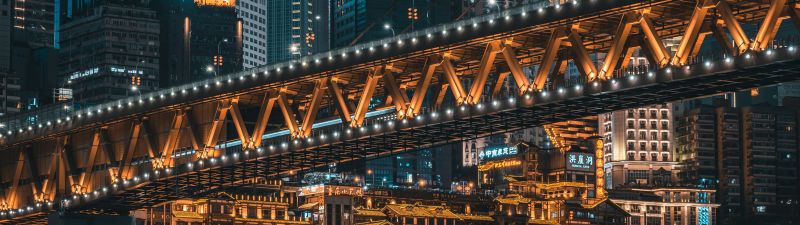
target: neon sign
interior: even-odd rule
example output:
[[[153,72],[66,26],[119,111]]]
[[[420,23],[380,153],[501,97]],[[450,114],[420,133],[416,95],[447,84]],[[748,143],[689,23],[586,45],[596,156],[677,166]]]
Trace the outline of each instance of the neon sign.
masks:
[[[88,69],[83,71],[78,71],[71,74],[68,79],[70,80],[74,80],[80,78],[93,75],[98,73],[99,72],[99,68],[95,67],[95,68]]]
[[[491,162],[481,165],[478,166],[478,170],[482,172],[487,171],[493,169],[497,169],[520,166],[523,163],[519,160],[504,160],[502,161],[495,161]]]
[[[504,147],[500,148],[486,149],[480,152],[479,155],[479,159],[483,160],[499,158],[508,156],[515,155],[519,152],[516,146],[512,146],[514,147]]]
[[[590,154],[584,153],[573,153],[567,153],[567,169],[569,169],[591,171],[594,169],[594,156]]]

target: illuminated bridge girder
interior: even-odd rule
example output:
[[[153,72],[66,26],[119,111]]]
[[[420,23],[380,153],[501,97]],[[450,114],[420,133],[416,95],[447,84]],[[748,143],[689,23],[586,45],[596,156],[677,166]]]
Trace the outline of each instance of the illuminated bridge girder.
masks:
[[[582,4],[598,6],[580,9],[570,5],[502,17],[472,26],[452,27],[444,32],[389,43],[349,55],[329,57],[346,62],[341,66],[328,62],[309,61],[274,70],[236,76],[168,94],[124,102],[111,110],[90,111],[74,117],[68,124],[5,137],[2,150],[18,157],[1,160],[5,188],[0,194],[0,211],[17,210],[21,207],[41,205],[22,216],[0,215],[0,221],[24,221],[69,201],[69,210],[101,210],[122,211],[152,205],[171,199],[204,195],[224,185],[234,185],[253,176],[272,176],[418,148],[592,115],[608,111],[765,85],[797,79],[798,67],[797,54],[786,49],[768,50],[778,28],[764,23],[751,43],[738,23],[778,22],[789,18],[797,22],[797,6],[785,6],[785,0],[765,4],[745,1],[703,1],[692,11],[683,10],[684,2],[663,0],[640,3],[621,1],[612,3],[586,2]],[[709,67],[694,63],[706,34],[722,39],[733,57]],[[623,71],[634,48],[642,48],[658,72],[628,76]],[[384,97],[395,115],[397,120],[366,119],[373,97]],[[557,87],[564,82],[557,77],[570,59],[574,61],[583,76],[578,86]],[[342,119],[342,126],[313,129],[319,113],[324,108],[331,117]],[[666,49],[661,38],[684,37],[673,57]],[[285,137],[263,139],[267,130],[289,130]],[[608,54],[598,67],[590,61],[588,52]],[[542,67],[529,79],[522,68]],[[269,126],[271,116],[283,121],[279,128]],[[228,121],[232,122],[236,135],[227,137]],[[376,55],[371,60],[351,61],[371,54]],[[232,140],[238,141],[242,149],[228,147]],[[510,73],[513,83],[510,87],[503,86]],[[434,43],[435,38],[449,38],[441,45]],[[190,100],[175,96],[201,96]],[[442,105],[450,98],[456,105]]]

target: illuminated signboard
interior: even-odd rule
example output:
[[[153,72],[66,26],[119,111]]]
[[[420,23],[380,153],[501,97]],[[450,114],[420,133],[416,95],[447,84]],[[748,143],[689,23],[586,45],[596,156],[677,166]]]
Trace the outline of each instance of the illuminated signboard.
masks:
[[[359,187],[351,186],[326,185],[313,185],[311,186],[305,186],[300,188],[300,196],[305,196],[319,194],[338,196],[346,195],[347,196],[363,196],[363,189]]]
[[[583,153],[570,152],[566,154],[566,161],[567,169],[571,170],[592,171],[594,170],[594,158],[593,154]]]
[[[479,153],[479,159],[483,160],[499,158],[515,155],[519,152],[516,146],[511,146],[513,147],[492,148],[488,148],[483,150]]]
[[[235,6],[235,0],[196,0],[194,1],[197,5],[202,6],[214,6],[227,7],[231,7]]]
[[[80,78],[93,75],[98,73],[99,72],[99,68],[95,67],[96,68],[93,68],[82,71],[75,72],[70,75],[68,79],[70,80],[74,80]]]
[[[478,165],[478,170],[482,172],[487,171],[493,169],[499,169],[513,167],[519,166],[523,163],[519,160],[505,160],[501,161],[494,161],[490,162],[480,165]]]

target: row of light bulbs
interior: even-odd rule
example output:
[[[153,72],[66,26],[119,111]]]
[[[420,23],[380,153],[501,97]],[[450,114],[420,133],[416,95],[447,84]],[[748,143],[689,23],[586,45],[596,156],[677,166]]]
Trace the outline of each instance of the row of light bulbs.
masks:
[[[210,89],[214,86],[220,86],[225,82],[232,84],[236,75],[228,75],[227,78],[217,78],[207,81],[203,84],[197,83],[172,90],[168,93],[152,94],[148,97],[140,97],[137,99],[130,99],[123,105],[123,101],[119,101],[115,104],[107,104],[77,112],[72,116],[67,116],[56,119],[54,123],[51,121],[16,129],[17,134],[27,131],[33,131],[34,128],[41,128],[48,127],[70,121],[74,118],[92,117],[95,114],[110,113],[116,109],[121,111],[125,106],[132,107],[137,103],[143,106],[147,101],[155,102],[157,98],[163,100],[167,97],[174,97],[179,93],[185,95],[190,91],[198,92],[200,88]],[[394,38],[394,41],[380,40],[361,45],[351,49],[339,50],[341,58],[347,58],[350,54],[360,55],[362,51],[368,51],[372,52],[376,51],[376,47],[381,46],[385,49],[389,49],[392,42],[398,46],[404,45],[404,38]],[[280,63],[250,74],[253,78],[257,78],[259,73],[266,77],[270,74],[270,68],[274,68],[275,73],[280,73],[284,67],[293,70],[298,61],[301,66],[305,67],[311,61],[319,65],[324,57],[317,55],[307,56],[297,61]],[[504,18],[507,22],[512,19],[511,15],[507,12],[501,12],[503,13],[493,14],[491,18],[480,18],[484,21],[476,21],[471,24],[476,32],[480,22],[487,22],[492,25],[497,18]],[[464,29],[463,25],[459,25],[454,28],[444,29],[440,31],[443,37],[447,35],[449,29],[454,29],[461,33]],[[0,133],[0,139],[7,135],[11,135],[15,134],[14,129],[10,129],[4,134]],[[334,62],[336,53],[328,53],[327,59],[332,63]],[[429,29],[425,36],[431,40],[436,32],[430,32],[434,29]],[[409,40],[413,43],[418,43],[418,38],[412,36]],[[238,75],[238,79],[242,81],[246,80],[247,75]],[[575,7],[579,6],[577,0],[573,0],[571,6]],[[527,16],[527,12],[523,10],[518,14],[523,17]],[[560,4],[549,6],[560,10]],[[536,10],[542,14],[545,9],[540,7]]]

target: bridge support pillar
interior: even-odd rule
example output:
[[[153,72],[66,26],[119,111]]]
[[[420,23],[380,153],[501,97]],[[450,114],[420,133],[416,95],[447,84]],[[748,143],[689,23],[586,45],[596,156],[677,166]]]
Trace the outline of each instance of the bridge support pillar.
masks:
[[[102,225],[106,224],[129,225],[134,225],[134,218],[130,216],[126,215],[113,215],[91,214],[77,214],[67,213],[63,214],[57,213],[53,213],[48,216],[48,224],[53,225]]]

